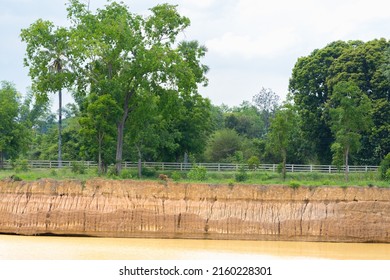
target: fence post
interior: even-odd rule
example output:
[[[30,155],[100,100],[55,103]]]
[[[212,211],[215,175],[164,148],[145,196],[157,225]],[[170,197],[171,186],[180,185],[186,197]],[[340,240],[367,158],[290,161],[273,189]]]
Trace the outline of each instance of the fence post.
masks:
[[[218,163],[218,172],[222,171],[220,169],[220,163]]]
[[[313,172],[313,165],[310,165],[310,172]]]
[[[329,165],[329,173],[331,173],[331,165]]]
[[[291,172],[294,173],[294,165],[292,163],[291,168]]]
[[[275,172],[275,168],[276,170],[275,165],[275,164],[273,164],[273,172]]]

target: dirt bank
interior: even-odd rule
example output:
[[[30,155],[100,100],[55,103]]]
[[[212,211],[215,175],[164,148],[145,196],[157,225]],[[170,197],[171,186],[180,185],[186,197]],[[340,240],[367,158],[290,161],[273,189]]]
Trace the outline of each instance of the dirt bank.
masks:
[[[114,237],[145,237],[278,240],[331,241],[354,242],[390,242],[390,189],[378,188],[300,187],[296,189],[283,186],[263,186],[259,185],[231,186],[199,184],[189,184],[169,182],[165,184],[157,182],[135,181],[92,180],[88,182],[41,180],[34,182],[22,182],[0,181],[0,233],[12,233],[28,235],[41,234],[82,235]]]

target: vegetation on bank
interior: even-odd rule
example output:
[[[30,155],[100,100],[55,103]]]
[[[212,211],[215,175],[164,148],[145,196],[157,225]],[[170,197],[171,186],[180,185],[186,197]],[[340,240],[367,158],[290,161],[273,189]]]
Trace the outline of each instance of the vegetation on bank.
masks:
[[[350,186],[373,187],[390,187],[390,181],[381,179],[381,173],[375,172],[353,173],[349,174],[349,182],[345,181],[343,172],[330,174],[326,173],[309,172],[289,173],[286,174],[286,179],[284,179],[282,174],[275,172],[254,171],[240,170],[235,172],[231,171],[221,172],[207,171],[199,166],[187,172],[181,171],[162,171],[144,167],[142,179],[138,177],[138,171],[135,169],[124,169],[118,177],[113,170],[103,175],[99,174],[97,168],[83,169],[79,169],[72,167],[65,167],[60,169],[8,170],[0,170],[0,180],[27,181],[32,181],[47,178],[59,180],[67,180],[74,179],[83,181],[91,179],[101,178],[109,180],[122,180],[126,179],[139,180],[154,180],[164,184],[172,182],[198,182],[212,184],[225,184],[231,186],[239,184],[247,184],[286,185],[292,188],[297,188],[301,186],[332,186],[345,187]]]
[[[106,177],[138,177],[130,171],[121,169],[123,161],[246,163],[253,166],[263,163],[281,163],[281,171],[287,182],[296,174],[286,174],[286,163],[303,164],[331,164],[339,167],[351,165],[379,165],[390,153],[390,41],[384,38],[367,41],[335,41],[298,59],[292,70],[286,101],[281,105],[278,95],[270,89],[262,88],[251,100],[231,108],[225,105],[216,106],[200,94],[201,86],[207,85],[208,66],[202,63],[208,49],[195,40],[181,41],[178,35],[189,27],[191,20],[179,14],[179,7],[165,4],[152,7],[148,16],[134,14],[126,4],[109,1],[105,7],[92,12],[81,0],[70,0],[67,6],[69,23],[62,27],[41,18],[20,32],[21,39],[27,45],[24,61],[33,82],[29,94],[20,94],[12,82],[0,81],[0,170],[6,160],[16,161],[30,159],[68,161],[97,161],[100,175]],[[210,180],[211,174],[205,174],[203,169],[196,169],[181,176],[175,173],[172,177],[196,180]],[[231,175],[227,180],[249,182],[259,174],[241,171]],[[59,106],[58,116],[50,111],[49,98],[53,94],[58,94]],[[62,109],[62,92],[73,96],[75,102]],[[345,179],[352,184],[355,176],[346,169]],[[381,180],[389,180],[388,169],[381,171]],[[138,170],[138,176],[149,177],[147,170]],[[48,173],[64,173],[62,169]]]

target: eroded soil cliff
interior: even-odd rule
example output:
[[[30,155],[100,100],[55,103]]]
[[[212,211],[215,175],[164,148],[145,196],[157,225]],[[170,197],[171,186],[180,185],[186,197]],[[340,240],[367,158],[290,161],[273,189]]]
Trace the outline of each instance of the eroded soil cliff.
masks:
[[[233,187],[220,185],[167,183],[140,181],[91,180],[86,182],[68,181],[41,180],[34,182],[22,182],[0,181],[0,233],[12,233],[29,235],[42,234],[81,235],[116,237],[209,238],[236,239],[273,240],[339,241],[348,242],[390,242],[390,189],[353,187],[348,188],[330,187],[302,187],[295,189],[283,186],[238,185]]]

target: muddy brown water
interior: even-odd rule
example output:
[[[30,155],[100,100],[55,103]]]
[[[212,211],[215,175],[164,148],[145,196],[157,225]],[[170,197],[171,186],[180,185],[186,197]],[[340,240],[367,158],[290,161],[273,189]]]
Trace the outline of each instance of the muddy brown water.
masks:
[[[143,260],[164,259],[168,260],[179,259],[183,260],[226,259],[314,259],[381,260],[390,260],[390,244],[352,243],[291,242],[264,241],[203,240],[177,239],[153,239],[119,238],[68,237],[0,235],[0,259],[5,260],[126,260]]]

